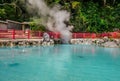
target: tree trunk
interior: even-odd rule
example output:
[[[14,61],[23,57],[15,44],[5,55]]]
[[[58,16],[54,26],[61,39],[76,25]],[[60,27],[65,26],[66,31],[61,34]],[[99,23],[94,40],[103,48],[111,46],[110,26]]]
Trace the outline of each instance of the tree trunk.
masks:
[[[116,0],[113,0],[113,5],[114,5]]]
[[[103,4],[105,7],[106,3],[106,0],[103,0]]]

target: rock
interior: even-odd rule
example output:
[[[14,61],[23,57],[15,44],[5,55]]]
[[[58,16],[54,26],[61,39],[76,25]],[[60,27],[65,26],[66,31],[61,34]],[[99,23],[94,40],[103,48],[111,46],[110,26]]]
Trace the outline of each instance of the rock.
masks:
[[[102,44],[102,46],[106,47],[111,47],[109,48],[116,47],[120,47],[114,42],[109,41]]]
[[[103,39],[105,42],[109,41],[109,39],[106,35]]]
[[[105,37],[104,39],[93,39],[95,40],[91,39],[73,39],[71,40],[71,44],[92,44],[105,47],[112,47],[110,48],[114,47],[112,48],[116,47],[118,48],[119,46],[120,48],[120,39],[113,39],[112,42],[109,38]]]
[[[50,41],[50,35],[49,34],[45,32],[44,34],[43,32],[43,41]]]

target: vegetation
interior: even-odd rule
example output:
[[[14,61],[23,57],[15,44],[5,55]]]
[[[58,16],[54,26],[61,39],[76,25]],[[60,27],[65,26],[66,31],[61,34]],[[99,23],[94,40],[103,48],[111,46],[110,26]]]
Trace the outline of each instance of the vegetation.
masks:
[[[58,4],[62,5],[62,9],[66,9],[67,10],[71,13],[71,16],[70,23],[75,26],[74,27],[73,32],[96,32],[96,33],[100,32],[104,32],[113,31],[115,28],[120,29],[120,0],[45,0],[48,5],[51,6],[57,4]],[[19,21],[30,21],[30,14],[28,14],[25,8],[25,7],[21,1],[27,1],[25,0],[0,0],[0,20],[4,20],[9,19]],[[46,30],[42,27],[44,26],[39,26],[32,23],[31,25],[33,30]]]
[[[44,26],[33,21],[30,23],[31,30],[32,30],[39,31],[37,30],[42,31],[46,31],[45,27]]]

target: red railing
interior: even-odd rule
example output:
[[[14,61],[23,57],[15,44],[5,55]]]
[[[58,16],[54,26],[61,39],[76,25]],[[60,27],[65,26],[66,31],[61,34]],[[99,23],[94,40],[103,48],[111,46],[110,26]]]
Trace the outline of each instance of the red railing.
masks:
[[[24,33],[26,32],[21,30],[16,30],[12,29],[10,30],[0,30],[0,38],[4,38],[13,39],[18,39],[22,38],[20,39],[26,38],[30,38],[30,34],[28,30],[28,33]]]
[[[0,38],[16,39],[35,39],[33,38],[38,39],[42,38],[44,32],[39,31],[35,31],[27,30],[26,31],[18,30],[10,29],[12,30],[0,30]],[[109,32],[107,33],[97,33],[99,34],[93,33],[72,33],[72,38],[102,38],[106,36],[110,38],[120,38],[120,32]],[[60,33],[56,32],[47,32],[50,36],[51,38],[55,39],[59,39],[60,37]]]
[[[76,38],[96,38],[98,36],[94,33],[73,33],[73,36],[71,37]]]
[[[0,38],[12,38],[12,32],[8,32],[8,30],[0,30]]]
[[[51,38],[55,39],[59,39],[60,37],[60,33],[58,32],[48,32],[48,34],[49,34]]]
[[[43,33],[40,31],[29,31],[28,36],[28,38],[42,38]]]
[[[120,38],[120,32],[110,32],[106,33],[96,33],[98,34],[94,33],[73,33],[72,36],[74,38],[101,38],[105,37],[114,38]]]

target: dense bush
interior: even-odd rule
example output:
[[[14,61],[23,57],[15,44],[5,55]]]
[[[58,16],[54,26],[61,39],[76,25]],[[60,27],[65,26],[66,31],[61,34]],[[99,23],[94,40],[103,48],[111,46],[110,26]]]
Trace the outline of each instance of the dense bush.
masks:
[[[94,3],[90,1],[90,2],[83,3],[78,5],[76,9],[75,10],[74,16],[71,20],[75,27],[74,30],[74,32],[80,32],[78,31],[87,32],[104,32],[113,31],[114,28],[120,28],[120,8],[119,6],[120,4],[116,5],[118,6],[111,6],[107,5],[105,6],[101,6],[97,3]]]

